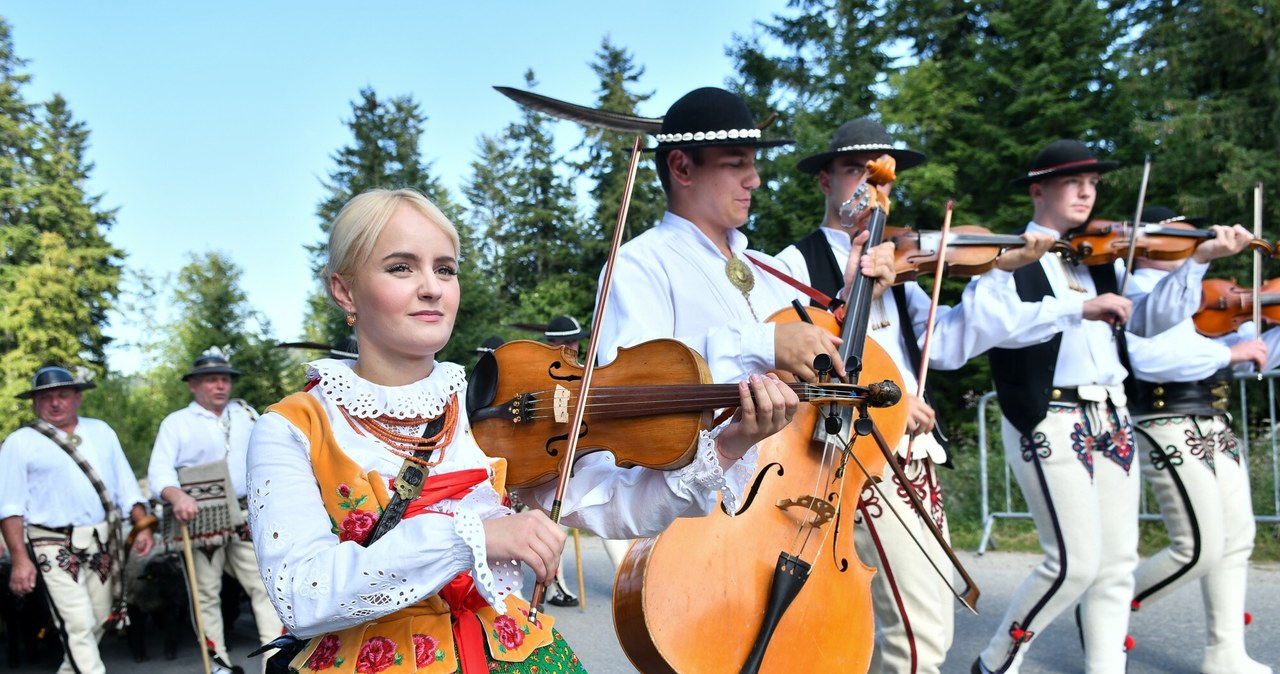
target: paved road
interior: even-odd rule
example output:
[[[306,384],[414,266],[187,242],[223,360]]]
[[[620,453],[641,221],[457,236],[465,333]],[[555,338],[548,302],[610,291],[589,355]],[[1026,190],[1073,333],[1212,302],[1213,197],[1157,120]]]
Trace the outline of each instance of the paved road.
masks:
[[[1198,585],[1184,588],[1133,617],[1130,630],[1137,642],[1130,661],[1129,674],[1197,672],[1204,643],[1203,612]],[[558,626],[592,674],[631,674],[635,672],[618,645],[613,628],[609,601],[612,585],[612,568],[597,538],[583,538],[586,589],[586,610],[553,607]],[[1012,593],[1038,560],[1036,555],[992,551],[983,557],[962,553],[964,564],[983,590],[979,617],[959,608],[956,618],[956,639],[943,674],[964,674],[995,628]],[[1280,565],[1255,565],[1250,577],[1250,608],[1255,621],[1248,631],[1249,649],[1254,658],[1280,669],[1280,595]],[[1066,616],[1041,632],[1027,658],[1023,671],[1063,674],[1082,672],[1081,652],[1073,623]],[[169,662],[158,656],[160,648],[158,636],[151,642],[152,661],[134,664],[123,641],[109,638],[104,644],[109,673],[147,674],[200,672],[201,664],[192,636],[185,641],[176,660]],[[243,657],[253,648],[251,619],[243,616],[231,632],[233,660],[253,673],[258,667]],[[56,663],[9,670],[21,674],[54,671]]]

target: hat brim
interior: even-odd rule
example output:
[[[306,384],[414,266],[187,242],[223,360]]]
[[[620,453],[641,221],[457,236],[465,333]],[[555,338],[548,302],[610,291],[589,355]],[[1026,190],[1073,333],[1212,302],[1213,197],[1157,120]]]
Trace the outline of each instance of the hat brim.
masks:
[[[816,175],[826,169],[830,162],[838,156],[868,152],[878,152],[889,155],[895,159],[897,172],[908,170],[925,162],[927,158],[925,154],[913,150],[892,148],[880,150],[875,148],[866,150],[830,151],[804,158],[797,163],[797,169],[807,174]]]
[[[1093,173],[1104,174],[1114,170],[1119,167],[1119,162],[1110,160],[1101,160],[1094,163],[1082,164],[1037,174],[1023,176],[1009,182],[1012,187],[1023,187],[1055,177],[1074,175],[1085,173]]]
[[[182,376],[182,381],[187,381],[191,378],[196,376],[212,374],[226,374],[234,378],[241,376],[241,372],[229,367],[214,367],[210,368],[205,368],[190,371]]]
[[[14,395],[18,399],[31,399],[39,392],[51,390],[59,388],[73,388],[80,391],[96,388],[96,384],[89,382],[65,382],[37,387],[25,392]]]
[[[660,143],[653,147],[644,148],[642,152],[661,152],[679,149],[690,149],[702,147],[740,147],[769,148],[792,144],[796,142],[792,139],[735,139],[691,141],[686,141],[667,143]]]
[[[548,340],[553,339],[564,341],[571,341],[576,340],[580,341],[589,338],[591,333],[590,330],[585,330],[585,329],[573,334],[563,335],[548,335],[544,334],[544,338]]]

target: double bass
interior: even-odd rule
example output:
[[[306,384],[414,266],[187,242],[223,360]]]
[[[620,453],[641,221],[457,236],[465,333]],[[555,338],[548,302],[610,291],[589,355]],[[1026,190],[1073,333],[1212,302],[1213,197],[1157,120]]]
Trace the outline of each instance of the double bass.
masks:
[[[636,540],[620,566],[614,587],[614,617],[620,643],[635,666],[643,672],[719,673],[724,672],[866,671],[871,657],[874,623],[869,586],[875,570],[862,564],[852,544],[856,505],[868,475],[880,475],[886,461],[871,437],[855,436],[849,453],[845,449],[855,423],[834,414],[826,414],[811,406],[802,406],[790,425],[759,444],[758,470],[745,502],[735,517],[719,511],[703,518],[679,519],[656,538]],[[858,274],[843,328],[842,357],[858,381],[902,380],[892,360],[880,346],[865,338],[873,280]],[[902,404],[875,410],[874,423],[892,444],[905,432],[907,405]],[[834,332],[841,331],[832,315],[808,309],[804,316]],[[884,213],[880,209],[872,215],[872,245],[883,227]],[[770,320],[800,320],[800,314],[785,309]],[[857,424],[869,422],[867,407],[862,407]],[[814,432],[821,427],[836,432],[830,437]]]

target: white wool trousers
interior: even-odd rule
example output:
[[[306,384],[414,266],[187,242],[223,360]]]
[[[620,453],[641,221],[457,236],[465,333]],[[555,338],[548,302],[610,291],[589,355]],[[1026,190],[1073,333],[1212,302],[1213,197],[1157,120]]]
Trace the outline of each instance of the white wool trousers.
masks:
[[[937,470],[928,457],[905,462],[903,469],[908,484],[903,485],[886,465],[878,491],[868,485],[861,494],[855,537],[856,550],[865,565],[878,568],[871,585],[876,627],[876,640],[869,672],[937,674],[953,641],[955,600],[948,583],[954,576],[952,564],[924,521],[925,515],[933,521],[950,542]],[[922,516],[912,505],[907,494],[908,489],[914,491],[930,512]],[[916,445],[936,442],[931,434],[916,437]],[[916,541],[924,547],[923,553]]]
[[[1153,488],[1170,540],[1170,545],[1144,562],[1135,573],[1134,609],[1138,612],[1187,583],[1200,580],[1205,607],[1208,636],[1204,671],[1249,671],[1244,641],[1244,620],[1248,564],[1256,535],[1247,470],[1242,464],[1239,449],[1225,417],[1166,416],[1141,418],[1136,425],[1142,475]]]
[[[1016,591],[997,631],[980,657],[985,669],[995,672],[1017,672],[1026,650],[1033,645],[1035,637],[1057,617],[1079,602],[1087,673],[1122,674],[1126,663],[1125,641],[1137,561],[1139,478],[1131,427],[1126,408],[1104,401],[1079,404],[1051,404],[1045,418],[1026,438],[1004,418],[1003,431],[1006,461],[1016,477],[1036,526],[1045,557]],[[1113,391],[1110,398],[1123,400],[1123,392]]]
[[[99,642],[104,633],[111,607],[110,567],[112,563],[105,544],[108,539],[108,524],[103,522],[97,525],[72,527],[70,536],[34,525],[28,525],[27,534],[35,555],[34,562],[45,583],[55,620],[65,639],[66,654],[57,674],[104,674],[106,669],[99,652]]]

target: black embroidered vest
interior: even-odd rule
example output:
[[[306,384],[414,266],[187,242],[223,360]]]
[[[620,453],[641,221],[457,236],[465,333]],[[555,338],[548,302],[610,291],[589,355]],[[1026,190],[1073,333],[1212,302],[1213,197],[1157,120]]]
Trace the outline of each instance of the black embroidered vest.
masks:
[[[1017,349],[992,348],[988,355],[1002,412],[1023,436],[1031,437],[1035,428],[1047,415],[1058,354],[1062,343],[1060,332],[1047,342]],[[1034,262],[1013,272],[1019,297],[1024,301],[1035,302],[1054,294],[1042,265]],[[1114,264],[1108,264],[1087,267],[1098,294],[1119,293]],[[1124,384],[1129,397],[1133,397],[1133,377],[1123,330],[1117,333],[1118,358],[1127,372]]]

